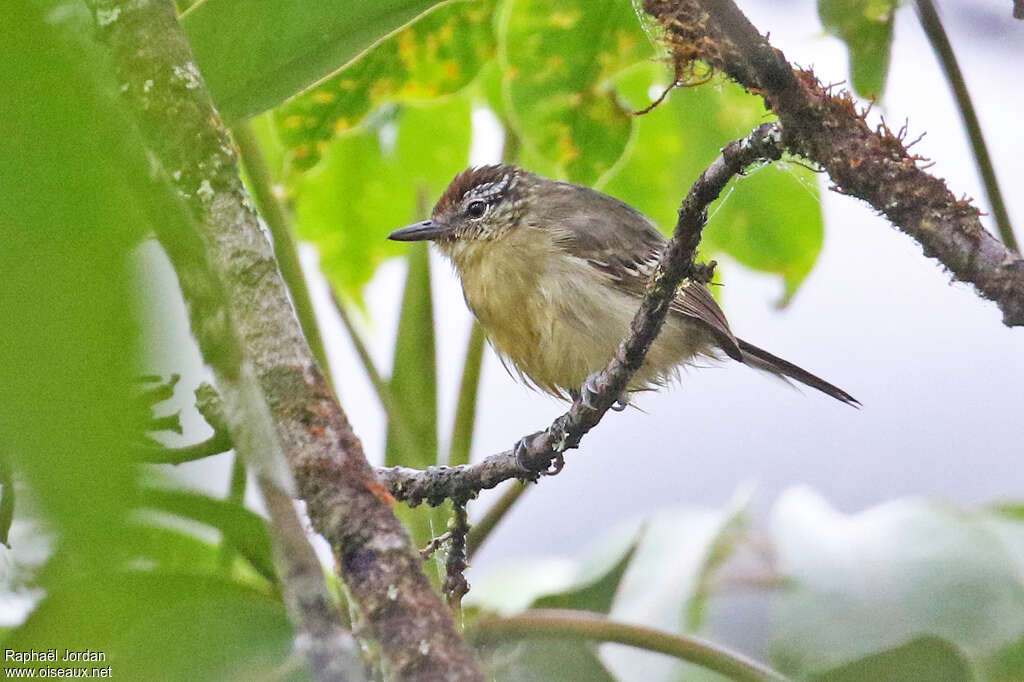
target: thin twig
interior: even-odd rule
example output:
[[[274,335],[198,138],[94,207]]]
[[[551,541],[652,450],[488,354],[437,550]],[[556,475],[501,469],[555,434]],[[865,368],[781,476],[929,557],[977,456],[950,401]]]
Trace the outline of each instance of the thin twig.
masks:
[[[420,555],[424,561],[429,560],[432,555],[441,548],[444,544],[450,540],[452,532],[448,531],[432,538],[423,548],[419,550]]]
[[[475,631],[475,639],[485,642],[507,635],[547,639],[554,637],[603,642],[613,642],[665,654],[700,666],[740,682],[786,682],[788,678],[762,664],[721,646],[693,636],[665,632],[641,626],[612,621],[602,615],[584,611],[553,609],[528,610],[516,616],[483,618],[478,621]]]
[[[461,608],[461,600],[469,590],[469,584],[464,576],[464,572],[468,566],[466,547],[466,537],[470,529],[465,505],[455,505],[450,534],[450,545],[445,565],[446,569],[446,578],[442,588],[449,605],[457,614]]]
[[[1008,213],[976,113],[953,50],[932,0],[916,0],[919,18],[925,33],[951,87],[965,127],[977,165],[983,181],[1001,239],[1008,248],[1019,251]]]
[[[397,467],[377,469],[378,479],[390,489],[393,496],[412,505],[425,501],[436,506],[447,498],[459,505],[476,496],[480,489],[492,488],[502,481],[514,478],[534,480],[553,467],[557,473],[563,463],[563,452],[577,447],[583,436],[592,429],[621,396],[634,372],[641,366],[647,352],[661,328],[679,284],[687,278],[703,281],[710,279],[710,267],[695,264],[695,254],[706,219],[706,207],[717,198],[729,180],[754,162],[776,160],[781,156],[779,128],[773,123],[765,123],[746,138],[730,143],[692,186],[681,207],[673,238],[666,245],[642,303],[631,325],[631,331],[605,369],[588,379],[588,389],[593,391],[589,406],[577,397],[569,410],[544,430],[523,438],[515,448],[489,457],[475,465],[429,467],[425,470]]]
[[[696,59],[724,73],[751,92],[762,96],[768,109],[779,116],[785,150],[819,164],[830,174],[835,190],[861,198],[922,245],[925,254],[942,262],[959,280],[973,284],[978,294],[998,304],[1006,326],[1024,325],[1024,259],[986,231],[980,222],[978,209],[966,201],[958,200],[941,180],[926,173],[918,157],[908,153],[901,140],[885,128],[871,130],[848,93],[833,94],[808,70],[795,71],[781,52],[770,45],[731,0],[643,0],[643,10],[654,17],[662,29],[661,38],[684,67]]]

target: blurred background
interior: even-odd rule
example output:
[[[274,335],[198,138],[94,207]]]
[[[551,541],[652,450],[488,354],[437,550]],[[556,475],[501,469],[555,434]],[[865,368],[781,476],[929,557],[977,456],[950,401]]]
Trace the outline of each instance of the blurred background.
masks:
[[[858,200],[825,190],[829,179],[817,177],[825,229],[822,250],[806,279],[784,309],[777,306],[785,293],[779,277],[756,272],[718,254],[722,304],[737,334],[828,379],[856,396],[864,407],[855,410],[814,392],[796,389],[734,363],[688,369],[676,387],[634,397],[636,408],[608,416],[567,459],[565,471],[534,486],[503,521],[474,560],[468,576],[472,584],[506,572],[525,559],[578,557],[621,524],[673,507],[723,509],[739,491],[750,498],[754,528],[766,534],[779,496],[795,486],[808,487],[840,512],[853,514],[898,497],[926,497],[973,506],[1021,497],[1020,461],[1024,391],[1024,331],[1003,327],[999,311],[922,255],[920,247]],[[1024,23],[1012,21],[1007,3],[997,0],[943,3],[943,17],[973,99],[1015,224],[1024,224],[1019,178],[1024,177],[1024,134],[1020,127],[1024,90],[1016,86],[1024,53]],[[891,63],[883,101],[874,106],[869,120],[896,129],[908,121],[908,140],[927,133],[913,150],[935,162],[930,171],[987,211],[986,197],[951,93],[911,7],[896,12]],[[314,247],[301,251],[342,403],[371,458],[382,464],[387,422],[368,378],[332,306]],[[514,381],[488,346],[485,353],[472,451],[474,461],[507,448],[523,436],[548,424],[567,406]],[[742,5],[749,17],[794,64],[812,67],[823,83],[848,80],[846,45],[823,31],[813,2],[749,3]],[[471,317],[464,304],[459,283],[447,263],[432,252],[433,300],[436,319],[440,434],[450,433]],[[364,334],[377,366],[387,371],[395,341],[406,265],[401,259],[382,263],[365,290]],[[754,654],[764,645],[770,595],[740,590],[719,600],[711,614],[712,636]],[[157,372],[182,371],[181,349],[191,347],[183,315],[166,315],[167,294],[158,291],[144,307],[155,311],[149,343]],[[500,162],[503,137],[496,119],[487,108],[474,109],[471,165]],[[193,463],[177,469],[193,483],[219,492],[227,474],[227,461]],[[492,490],[470,506],[472,518],[480,515],[496,496]],[[677,203],[687,188],[681,185],[670,201]],[[181,390],[187,401],[194,374]],[[374,226],[381,233],[401,225]]]
[[[714,581],[700,633],[760,658],[773,646],[777,662],[796,649],[791,643],[807,637],[837,652],[829,662],[897,643],[902,635],[939,631],[966,649],[1011,645],[1024,633],[1024,588],[1011,578],[1024,566],[1024,537],[1010,526],[983,518],[992,503],[1021,501],[1021,407],[1024,402],[1024,330],[1003,327],[999,311],[949,274],[862,202],[827,190],[829,180],[789,164],[781,171],[807,187],[811,207],[821,205],[822,247],[806,273],[756,271],[717,249],[721,301],[735,333],[851,392],[864,406],[855,410],[810,390],[798,390],[734,363],[688,369],[670,389],[633,397],[636,408],[609,415],[566,460],[564,472],[528,489],[472,561],[470,600],[494,608],[512,591],[511,609],[528,605],[530,595],[565,588],[589,562],[607,562],[647,518],[647,538],[659,537],[662,550],[636,557],[623,585],[639,595],[612,615],[642,620],[664,604],[687,600],[705,574],[690,564],[727,525],[741,519],[744,537]],[[1024,133],[1021,129],[1024,22],[1012,20],[1009,0],[950,0],[939,8],[981,121],[1018,236],[1024,236]],[[913,151],[935,162],[929,171],[988,212],[984,192],[953,97],[911,6],[895,11],[891,60],[884,93],[867,120],[897,130],[907,122],[908,140],[926,132]],[[155,242],[141,247],[136,265],[151,283],[137,297],[145,322],[146,372],[184,375],[168,411],[181,409],[187,443],[209,433],[192,406],[193,387],[208,379],[188,329],[173,273]],[[341,402],[374,463],[383,465],[388,423],[373,387],[331,300],[325,270],[334,254],[309,242],[326,227],[307,219],[300,252]],[[563,413],[566,405],[516,383],[488,347],[484,356],[471,453],[474,461],[507,448]],[[814,2],[754,2],[740,3],[750,19],[793,64],[812,68],[825,84],[849,80],[847,46],[824,31]],[[438,431],[443,452],[452,427],[471,321],[456,277],[439,255],[430,254],[436,339]],[[378,369],[390,373],[407,268],[405,258],[381,256],[358,301],[347,306]],[[913,611],[939,592],[910,595],[902,590],[925,575],[956,591],[981,574],[993,589],[968,604],[947,629],[943,613]],[[471,165],[498,162],[506,140],[495,112],[480,98],[472,103]],[[883,586],[869,598],[831,601],[834,617],[858,613],[859,635],[787,614],[808,612],[819,594],[872,583]],[[168,470],[183,483],[220,495],[226,488],[231,461],[224,455]],[[605,663],[624,679],[652,679],[670,664],[649,654],[638,663],[613,646],[602,651]],[[371,215],[352,213],[344,229],[364,231],[375,240],[418,216]],[[15,623],[33,602],[22,594],[0,600],[0,616]],[[782,574],[801,577],[816,588],[780,597]],[[471,519],[479,518],[500,492],[490,490],[469,506]],[[593,180],[613,195],[628,182],[611,172]],[[31,528],[14,524],[12,545],[31,548]],[[688,186],[667,178],[669,206],[679,203]],[[905,599],[916,607],[884,614],[883,605]],[[420,197],[420,208],[429,210],[438,192]],[[954,555],[969,557],[967,569],[949,563]],[[451,177],[446,169],[431,187],[443,187]],[[302,199],[295,206],[297,222],[304,220]],[[383,145],[395,129],[380,127]],[[886,623],[864,625],[876,614]],[[260,506],[253,488],[248,503]]]

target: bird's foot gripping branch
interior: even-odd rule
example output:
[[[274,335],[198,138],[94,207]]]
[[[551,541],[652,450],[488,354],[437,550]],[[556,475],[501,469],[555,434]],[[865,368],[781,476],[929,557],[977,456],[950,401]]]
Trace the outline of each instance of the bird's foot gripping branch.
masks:
[[[459,505],[506,480],[515,479],[536,481],[545,472],[558,473],[565,451],[578,447],[583,436],[593,428],[623,395],[633,374],[640,368],[665,319],[678,287],[686,279],[707,282],[714,268],[696,262],[696,252],[707,217],[707,208],[720,194],[730,180],[752,164],[778,160],[782,155],[781,130],[776,123],[766,123],[746,137],[730,143],[694,183],[681,206],[673,237],[664,249],[641,305],[632,322],[629,336],[622,341],[615,356],[602,371],[587,380],[587,401],[578,396],[567,411],[546,428],[522,439],[516,447],[488,457],[476,464],[452,467],[440,466],[419,470],[406,467],[378,468],[377,476],[395,498],[414,506],[424,501],[436,506],[448,498]]]

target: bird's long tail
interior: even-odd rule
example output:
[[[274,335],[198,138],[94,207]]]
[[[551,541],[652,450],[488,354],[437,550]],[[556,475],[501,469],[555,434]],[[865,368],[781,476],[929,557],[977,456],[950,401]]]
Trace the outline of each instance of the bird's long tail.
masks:
[[[856,407],[861,404],[848,393],[828,382],[793,364],[745,341],[737,338],[737,343],[742,355],[742,362],[754,368],[765,370],[794,380],[816,389],[842,402]]]

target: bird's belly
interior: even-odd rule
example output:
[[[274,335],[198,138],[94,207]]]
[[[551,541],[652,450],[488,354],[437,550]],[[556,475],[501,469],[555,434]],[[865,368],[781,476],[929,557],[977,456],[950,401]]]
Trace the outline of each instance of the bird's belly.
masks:
[[[606,366],[629,331],[630,323],[640,304],[639,300],[594,277],[589,271],[576,272],[561,262],[558,269],[540,268],[534,270],[530,286],[508,287],[463,286],[467,302],[483,326],[495,350],[532,384],[553,395],[564,397],[578,390],[588,376]],[[646,361],[630,383],[629,389],[634,390],[662,383],[674,375],[676,367],[704,348],[706,334],[697,322],[672,315],[648,355]]]

